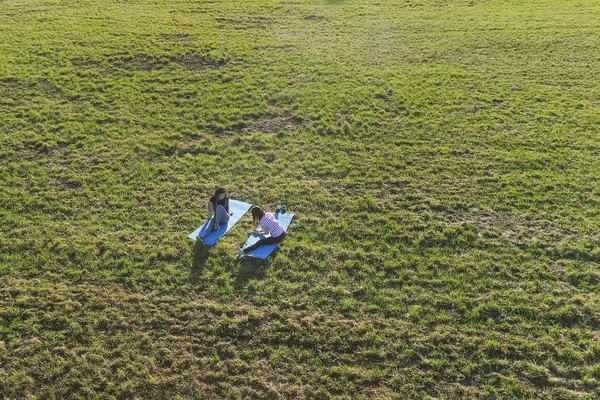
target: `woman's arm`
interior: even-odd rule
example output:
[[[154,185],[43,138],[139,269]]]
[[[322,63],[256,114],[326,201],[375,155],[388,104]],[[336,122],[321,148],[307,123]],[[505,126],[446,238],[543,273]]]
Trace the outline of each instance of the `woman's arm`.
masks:
[[[225,207],[227,212],[231,217],[233,214],[234,213],[230,212],[229,201],[229,197],[226,198],[226,203]]]
[[[208,215],[208,219],[212,218],[214,214],[214,211],[213,204],[210,200],[208,203],[207,211]]]
[[[269,229],[263,226],[259,223],[259,224],[255,230],[255,233],[257,234],[264,235],[262,234],[266,235],[270,233]],[[271,212],[272,208],[273,208],[271,204],[269,203],[267,203],[265,207],[265,211],[267,212]]]
[[[260,224],[260,220],[259,223],[255,230],[255,233],[260,235],[264,235],[269,234],[269,229]]]
[[[269,234],[269,232],[268,228],[264,227],[263,227],[259,224],[255,230],[255,233],[261,235],[265,235]]]

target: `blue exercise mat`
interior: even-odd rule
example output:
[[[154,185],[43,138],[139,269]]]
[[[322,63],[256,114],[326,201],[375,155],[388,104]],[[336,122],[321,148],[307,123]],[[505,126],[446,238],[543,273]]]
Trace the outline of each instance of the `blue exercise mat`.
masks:
[[[252,205],[247,203],[235,200],[230,200],[229,204],[230,210],[233,214],[226,225],[221,225],[219,230],[216,232],[205,234],[203,242],[204,245],[213,245],[233,227],[250,208]],[[204,224],[189,235],[187,236],[195,242],[199,233],[204,233],[208,227],[209,221],[207,220]]]
[[[265,259],[273,252],[277,245],[278,244],[271,244],[269,245],[265,245],[245,254],[246,256],[261,259]],[[295,214],[285,213],[275,213],[274,215],[283,227],[286,232]],[[264,235],[252,234],[248,239],[244,245],[243,248],[249,247],[261,239],[269,237],[271,235]]]

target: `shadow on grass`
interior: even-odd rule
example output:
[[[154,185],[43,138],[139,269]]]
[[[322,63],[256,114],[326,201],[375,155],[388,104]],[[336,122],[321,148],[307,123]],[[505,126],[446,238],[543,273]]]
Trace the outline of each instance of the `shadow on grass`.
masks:
[[[251,257],[244,257],[239,260],[240,266],[234,283],[234,287],[236,291],[242,290],[251,279],[263,280],[265,276],[267,267],[270,265],[270,260],[275,257],[279,250],[279,246],[277,246],[271,254],[265,259],[259,259]]]
[[[234,284],[234,287],[236,291],[242,290],[247,284],[251,279],[255,279],[260,280],[264,279],[266,270],[269,265],[269,259],[264,260],[250,257],[244,257],[239,261],[240,265]]]
[[[206,263],[212,247],[204,245],[196,241],[193,251],[192,264],[190,268],[190,281],[197,284],[200,278],[203,273]]]

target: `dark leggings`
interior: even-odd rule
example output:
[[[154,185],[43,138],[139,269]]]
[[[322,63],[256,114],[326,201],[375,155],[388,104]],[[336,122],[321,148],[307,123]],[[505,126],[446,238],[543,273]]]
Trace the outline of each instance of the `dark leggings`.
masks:
[[[284,239],[285,235],[284,231],[280,236],[274,237],[269,237],[262,239],[261,239],[254,244],[244,249],[243,249],[245,254],[246,253],[255,250],[259,247],[265,245],[271,244],[275,244],[280,242]]]

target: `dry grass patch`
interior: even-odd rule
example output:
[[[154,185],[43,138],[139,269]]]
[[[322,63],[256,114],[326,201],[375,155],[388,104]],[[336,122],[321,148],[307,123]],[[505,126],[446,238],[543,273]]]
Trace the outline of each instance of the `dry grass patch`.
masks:
[[[309,15],[305,17],[305,19],[311,21],[315,21],[320,22],[325,21],[328,19],[322,16],[313,15]]]
[[[146,72],[163,69],[167,64],[163,61],[161,61],[150,55],[144,54],[137,54],[132,56],[128,56],[116,63],[121,68],[132,70],[136,70]]]
[[[546,220],[526,220],[502,211],[473,209],[451,213],[447,211],[444,216],[448,223],[452,225],[459,225],[464,223],[473,224],[477,227],[479,237],[495,237],[499,236],[513,243],[520,243],[537,239],[541,239],[550,240],[557,243],[568,240],[576,240],[579,233],[575,230],[566,230],[562,229],[558,226],[556,221]]]
[[[179,65],[184,69],[188,71],[197,71],[195,72],[216,68],[220,68],[226,65],[228,61],[224,59],[213,59],[202,55],[197,53],[187,53],[182,55],[178,56],[172,58],[171,61]]]
[[[89,58],[77,57],[70,60],[70,61],[73,67],[80,69],[84,69],[84,70],[97,68],[101,66],[101,62]]]

